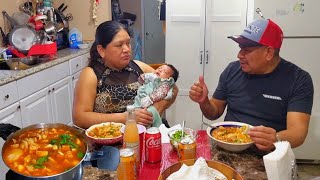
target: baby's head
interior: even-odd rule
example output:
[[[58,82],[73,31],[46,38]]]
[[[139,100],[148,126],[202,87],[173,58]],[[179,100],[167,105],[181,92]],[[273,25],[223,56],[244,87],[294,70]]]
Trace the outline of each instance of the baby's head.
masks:
[[[156,69],[155,73],[161,78],[167,79],[168,78],[172,77],[174,80],[176,82],[178,78],[179,74],[179,72],[173,65],[169,64],[165,64],[163,65],[162,65]]]

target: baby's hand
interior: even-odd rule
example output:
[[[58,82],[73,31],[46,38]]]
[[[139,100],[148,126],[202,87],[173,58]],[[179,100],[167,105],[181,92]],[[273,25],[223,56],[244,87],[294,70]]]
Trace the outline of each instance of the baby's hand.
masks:
[[[153,105],[153,102],[149,96],[142,98],[141,101],[141,106],[144,108],[149,107],[152,103]]]

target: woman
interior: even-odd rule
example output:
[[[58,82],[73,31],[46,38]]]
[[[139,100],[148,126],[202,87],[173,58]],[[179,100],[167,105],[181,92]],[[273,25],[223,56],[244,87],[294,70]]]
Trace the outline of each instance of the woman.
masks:
[[[131,59],[131,53],[130,36],[127,29],[121,24],[115,21],[108,21],[98,25],[95,36],[95,41],[90,50],[90,61],[89,66],[82,71],[76,87],[73,108],[73,123],[77,126],[83,128],[87,128],[92,125],[104,122],[118,122],[125,123],[126,117],[126,106],[133,103],[139,87],[138,77],[142,74],[148,72],[154,72],[154,69],[145,63]],[[152,114],[145,109],[136,109],[136,117],[137,123],[147,126],[153,122]],[[160,115],[173,103],[178,91],[177,86],[174,89],[174,97],[170,101],[164,100],[158,102],[154,104]]]

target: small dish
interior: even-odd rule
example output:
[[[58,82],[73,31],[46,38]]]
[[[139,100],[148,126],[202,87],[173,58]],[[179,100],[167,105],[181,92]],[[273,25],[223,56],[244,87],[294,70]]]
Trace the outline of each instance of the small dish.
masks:
[[[81,49],[86,49],[90,47],[90,44],[85,43],[83,44],[78,44],[77,46]]]
[[[181,139],[182,131],[181,129],[174,129],[176,130],[172,130],[168,132],[168,135],[170,140],[170,144],[171,144],[173,149],[176,150],[178,149],[178,143],[179,143]],[[184,131],[184,137],[189,136],[195,136],[196,132],[192,129],[188,128],[185,128]]]

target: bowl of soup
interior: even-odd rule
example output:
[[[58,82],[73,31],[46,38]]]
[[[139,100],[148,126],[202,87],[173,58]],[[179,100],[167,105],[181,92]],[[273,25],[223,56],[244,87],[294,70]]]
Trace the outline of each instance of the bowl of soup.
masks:
[[[242,151],[250,147],[253,143],[252,139],[250,137],[247,133],[248,129],[254,127],[250,125],[245,123],[229,121],[225,121],[223,122],[218,122],[211,125],[211,127],[208,127],[206,132],[209,137],[220,147],[224,149],[229,151],[236,152]]]
[[[78,177],[82,170],[81,162],[83,161],[87,152],[87,144],[85,140],[85,136],[78,131],[67,125],[56,123],[43,123],[39,124],[35,124],[19,130],[13,134],[10,135],[2,148],[2,157],[4,162],[12,171],[26,179],[48,178],[59,179],[73,179]]]
[[[110,145],[118,143],[123,140],[123,135],[121,131],[120,132],[121,128],[125,125],[123,123],[109,122],[105,122],[107,123],[102,123],[94,125],[88,128],[85,132],[86,135],[91,142],[96,144],[105,145]]]

